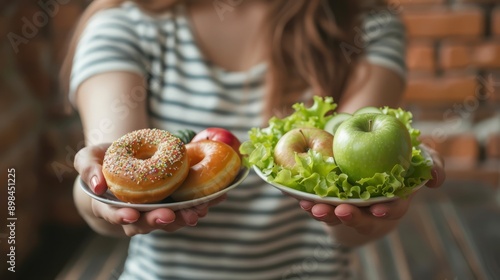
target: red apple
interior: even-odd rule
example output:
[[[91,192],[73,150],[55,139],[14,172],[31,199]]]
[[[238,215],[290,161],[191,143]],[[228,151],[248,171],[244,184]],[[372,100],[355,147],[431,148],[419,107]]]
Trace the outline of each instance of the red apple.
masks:
[[[333,157],[333,135],[321,129],[309,127],[310,128],[299,128],[293,129],[284,134],[279,140],[274,151],[274,159],[277,164],[289,169],[293,169],[296,164],[295,159],[296,152],[301,157],[305,156],[310,149],[311,149],[325,156]]]
[[[196,142],[202,140],[210,140],[222,142],[230,146],[241,156],[239,152],[239,148],[241,143],[237,137],[233,133],[228,130],[221,128],[216,127],[212,127],[204,130],[195,135],[191,142]]]

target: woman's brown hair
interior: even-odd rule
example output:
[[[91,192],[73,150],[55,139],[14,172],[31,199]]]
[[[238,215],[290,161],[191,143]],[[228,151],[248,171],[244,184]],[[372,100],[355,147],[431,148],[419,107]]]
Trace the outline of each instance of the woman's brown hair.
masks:
[[[353,43],[355,26],[359,24],[361,7],[354,0],[295,0],[291,1],[283,0],[272,0],[268,16],[266,41],[268,61],[267,88],[270,94],[266,94],[266,117],[276,114],[286,113],[286,108],[290,108],[290,104],[302,100],[305,90],[310,88],[315,95],[331,96],[338,100],[353,64],[352,57],[348,62],[341,50],[341,42]],[[121,0],[94,0],[82,15],[76,27],[60,72],[61,84],[63,91],[68,92],[74,53],[80,36],[90,18],[98,11],[118,6],[125,1]],[[150,1],[138,1],[143,9],[157,12],[169,8],[176,0]]]
[[[305,90],[309,89],[314,95],[331,96],[337,100],[343,89],[348,76],[354,64],[354,60],[348,60],[344,55],[341,48],[343,42],[353,45],[355,27],[360,24],[361,7],[354,1],[341,0],[337,1],[321,0],[295,0],[293,1],[275,1],[268,17],[270,27],[268,40],[269,44],[269,66],[270,70],[268,74],[269,89],[273,94],[267,94],[267,113],[278,115],[282,113],[286,114],[291,104],[302,100]]]

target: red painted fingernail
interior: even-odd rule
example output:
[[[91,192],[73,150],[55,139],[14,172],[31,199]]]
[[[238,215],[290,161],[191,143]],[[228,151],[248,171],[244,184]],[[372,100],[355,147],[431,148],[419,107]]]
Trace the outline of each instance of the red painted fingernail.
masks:
[[[137,221],[138,220],[134,220],[126,219],[125,218],[121,220],[124,221],[122,222],[129,224],[131,224]]]
[[[299,203],[300,207],[304,210],[307,211],[311,210],[312,206],[307,204],[305,206],[304,203]]]
[[[327,214],[328,213],[324,213],[319,215],[318,214],[314,214],[314,217],[319,218],[325,217]]]
[[[155,222],[160,225],[166,225],[171,223],[174,221],[165,221],[159,218],[155,220]]]
[[[97,176],[93,176],[91,179],[91,186],[94,191],[95,192],[96,192],[96,188],[98,184],[98,180]]]
[[[436,169],[432,169],[431,171],[432,179],[434,182],[437,182],[439,178],[439,175],[437,170]]]
[[[372,215],[376,217],[383,217],[388,213],[384,212],[372,212]]]

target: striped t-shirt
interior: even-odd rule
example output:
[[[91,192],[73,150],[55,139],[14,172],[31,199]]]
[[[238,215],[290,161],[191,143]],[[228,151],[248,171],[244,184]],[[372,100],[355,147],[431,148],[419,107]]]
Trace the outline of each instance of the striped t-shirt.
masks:
[[[322,223],[315,220],[299,207],[298,202],[266,184],[252,172],[242,184],[229,192],[227,200],[211,208],[207,216],[199,220],[197,226],[183,228],[173,233],[158,231],[144,235],[138,235],[131,238],[128,256],[121,279],[231,279],[343,279],[348,277],[348,250],[337,244],[325,232]],[[226,128],[233,132],[243,141],[248,138],[247,132],[253,127],[261,126],[264,95],[264,76],[267,70],[266,64],[259,64],[244,72],[231,72],[210,63],[201,52],[182,4],[177,5],[163,15],[154,17],[143,13],[133,2],[128,2],[119,7],[102,11],[93,16],[82,36],[75,55],[71,83],[71,99],[80,84],[91,76],[108,71],[128,71],[146,76],[148,89],[148,113],[151,126],[174,132],[181,129],[190,129],[197,131],[213,126]],[[365,27],[376,26],[378,20],[384,23],[383,27],[367,29],[360,35],[367,39],[367,43],[352,47],[364,50],[369,61],[390,68],[404,76],[404,33],[402,25],[394,16],[377,19],[376,14],[371,14],[365,22]]]

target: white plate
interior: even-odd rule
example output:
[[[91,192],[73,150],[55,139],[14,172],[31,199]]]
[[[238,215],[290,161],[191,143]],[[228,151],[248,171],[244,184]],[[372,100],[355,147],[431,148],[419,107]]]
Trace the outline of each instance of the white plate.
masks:
[[[174,211],[192,207],[208,202],[222,195],[241,184],[243,180],[247,177],[249,170],[248,168],[242,168],[231,185],[218,192],[197,199],[179,202],[172,201],[167,198],[159,203],[141,204],[128,203],[118,200],[109,190],[102,195],[96,195],[80,177],[80,186],[85,193],[91,197],[99,201],[116,207],[127,208],[132,208],[141,211],[149,211],[160,208],[168,208]]]
[[[315,202],[328,204],[336,206],[342,204],[349,204],[361,207],[369,206],[373,204],[389,202],[395,200],[400,198],[396,196],[392,197],[377,197],[366,199],[341,199],[337,197],[323,197],[313,194],[301,191],[276,183],[268,181],[267,177],[266,177],[258,167],[252,166],[258,176],[266,182],[276,188],[287,194],[296,198]],[[431,161],[432,165],[432,159],[424,148],[422,148],[422,153],[426,159]],[[426,184],[428,180],[426,180],[420,185],[415,187],[410,191],[415,192]]]

